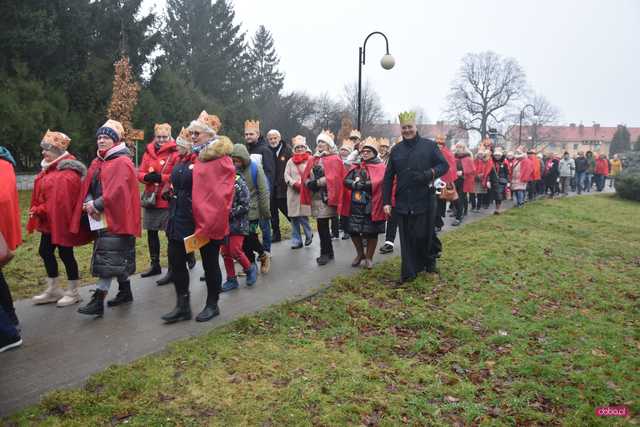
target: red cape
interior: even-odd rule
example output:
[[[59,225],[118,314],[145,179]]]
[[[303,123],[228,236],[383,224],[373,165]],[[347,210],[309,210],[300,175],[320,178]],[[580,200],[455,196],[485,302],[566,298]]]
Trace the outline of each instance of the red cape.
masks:
[[[541,179],[541,163],[537,156],[535,154],[531,154],[527,156],[529,161],[530,161],[531,171],[531,176],[530,180],[537,181]]]
[[[71,169],[58,170],[58,166],[61,160],[75,160],[74,155],[68,155],[37,175],[34,184],[31,201],[31,209],[35,209],[38,213],[29,219],[26,230],[30,233],[36,230],[43,233],[50,233],[53,245],[68,247],[81,246],[88,243],[92,240],[91,232],[82,228],[76,233],[71,233],[71,226],[73,218],[76,200],[68,195],[77,195],[81,190],[81,177],[79,172]]]
[[[196,227],[195,234],[214,240],[223,240],[229,233],[229,215],[233,202],[236,171],[231,158],[225,155],[225,156],[204,162],[196,160],[193,171],[192,207]]]
[[[18,194],[16,180],[15,172],[12,164],[6,160],[0,159],[0,189],[0,231],[7,243],[9,250],[14,251],[22,242],[21,233],[20,214]]]
[[[597,160],[596,158],[595,174],[601,175],[608,176],[609,172],[609,165],[607,159],[598,158]]]
[[[328,205],[334,207],[338,208],[341,202],[341,196],[345,174],[345,168],[343,162],[337,154],[332,154],[322,157],[313,157],[313,161],[308,162],[302,178],[301,197],[301,205],[311,205],[311,192],[304,184],[310,177],[313,166],[317,165],[321,158],[327,183]]]
[[[475,185],[474,178],[475,180],[476,171],[474,162],[470,156],[466,156],[458,159],[461,161],[464,181],[463,182],[463,192],[468,193],[473,193],[475,190]],[[455,169],[457,171],[457,165]]]
[[[522,159],[514,159],[511,165],[510,172],[510,179],[513,171],[518,164],[520,164],[520,171],[519,182],[528,182],[532,180],[533,174],[533,168],[531,159],[525,157]]]
[[[178,158],[177,146],[174,140],[170,140],[162,145],[156,154],[155,143],[152,142],[147,145],[141,164],[138,169],[138,180],[145,185],[145,191],[149,192],[154,191],[155,187],[154,183],[145,183],[144,176],[148,173],[153,172],[162,173],[162,183],[158,186],[158,190],[161,190],[163,186],[169,182],[172,170]],[[156,201],[156,208],[168,208],[170,203],[157,194]]]
[[[457,178],[457,173],[456,160],[454,155],[449,148],[443,145],[439,145],[440,148],[443,155],[447,161],[449,165],[449,169],[446,174],[441,177],[441,180],[448,184],[453,183]]]
[[[98,173],[102,188],[102,195],[104,202],[104,213],[106,217],[108,231],[114,234],[141,236],[141,219],[140,198],[135,169],[132,162],[128,156],[120,156],[113,159],[104,161],[100,158],[96,158],[92,161],[82,185],[79,198],[76,205],[71,231],[77,233],[81,229],[82,205],[87,194],[94,174]]]
[[[486,188],[487,186],[487,181],[493,167],[493,160],[491,159],[485,162],[485,161],[479,159],[475,159],[474,163],[476,171],[476,175],[481,177],[481,182],[483,187]]]
[[[364,163],[364,166],[371,181],[372,185],[372,207],[371,218],[373,222],[387,220],[383,210],[382,189],[386,166],[381,162],[377,164],[372,164]],[[351,215],[351,200],[352,190],[343,185],[342,194],[342,200],[338,210],[340,215],[347,217]],[[349,172],[352,170],[361,168],[363,164],[359,164],[352,166]]]

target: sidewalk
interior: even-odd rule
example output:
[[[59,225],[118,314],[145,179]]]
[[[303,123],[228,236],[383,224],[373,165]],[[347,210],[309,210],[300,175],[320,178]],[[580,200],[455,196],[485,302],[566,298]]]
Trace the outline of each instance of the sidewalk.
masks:
[[[113,364],[124,364],[164,349],[167,343],[203,333],[241,317],[263,310],[272,305],[308,297],[324,287],[336,276],[353,274],[358,271],[349,265],[355,253],[351,241],[333,241],[336,261],[324,267],[317,266],[315,260],[319,253],[319,242],[316,234],[312,247],[292,251],[288,241],[276,244],[272,248],[272,269],[268,275],[260,275],[257,284],[251,288],[246,287],[242,279],[240,289],[220,295],[221,315],[209,322],[200,323],[194,321],[165,325],[159,317],[172,309],[176,301],[173,285],[158,287],[155,283],[156,277],[144,279],[136,275],[131,278],[135,302],[123,307],[111,308],[105,307],[105,317],[97,319],[76,313],[78,305],[58,309],[55,305],[35,306],[27,299],[16,302],[17,313],[20,318],[24,343],[20,349],[0,354],[0,416],[5,416],[21,408],[38,402],[43,394],[54,389],[81,386],[90,375],[103,370]],[[204,283],[199,281],[202,271],[199,263],[191,273],[192,308],[196,315],[202,307],[206,291]],[[469,213],[463,224],[474,222],[493,213],[491,208],[477,213]],[[399,255],[399,244],[396,244],[396,251],[388,256],[376,253],[375,262]],[[93,285],[80,289],[85,302],[89,300]],[[449,225],[454,219],[447,217],[442,233],[456,228]],[[111,298],[117,290],[115,282],[110,292]],[[513,204],[507,201],[503,207],[510,208]]]

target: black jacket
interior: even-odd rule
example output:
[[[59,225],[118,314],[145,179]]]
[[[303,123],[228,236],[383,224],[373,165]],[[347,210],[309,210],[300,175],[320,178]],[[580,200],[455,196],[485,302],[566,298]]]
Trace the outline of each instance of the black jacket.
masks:
[[[587,171],[589,164],[588,165],[588,160],[584,156],[582,157],[576,157],[575,160],[575,171],[579,173],[579,172],[583,172]]]
[[[269,183],[269,191],[273,191],[276,175],[276,169],[274,156],[268,144],[265,140],[263,136],[260,136],[258,142],[254,144],[246,144],[247,148],[252,159],[257,160],[262,166]],[[260,159],[256,159],[257,156]]]
[[[280,143],[276,148],[269,147],[272,152],[275,166],[275,176],[272,195],[277,199],[287,199],[287,185],[284,178],[284,174],[287,162],[291,158],[293,154],[291,149],[284,141],[280,141]]]
[[[192,208],[192,174],[191,161],[180,160],[175,165],[171,174],[171,178],[172,190],[169,209],[169,219],[167,225],[167,238],[174,240],[182,240],[195,232],[195,225]]]
[[[417,136],[411,140],[403,140],[391,150],[384,178],[383,201],[385,205],[391,205],[394,178],[397,178],[397,182],[395,206],[395,212],[401,214],[423,214],[431,208],[434,190],[430,185],[434,179],[442,176],[448,171],[449,165],[442,153],[434,141]]]

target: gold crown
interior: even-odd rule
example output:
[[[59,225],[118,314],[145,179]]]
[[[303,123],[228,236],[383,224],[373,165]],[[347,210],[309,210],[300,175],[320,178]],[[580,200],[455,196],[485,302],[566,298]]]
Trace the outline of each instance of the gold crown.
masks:
[[[354,147],[354,143],[349,139],[344,139],[342,142],[341,147],[339,148],[343,149],[343,148],[348,150],[349,152],[353,151]]]
[[[104,127],[109,128],[114,130],[120,139],[122,139],[124,135],[124,128],[122,124],[118,121],[110,119],[109,119],[101,126]]]
[[[321,132],[328,136],[333,140],[335,140],[335,136],[333,132],[329,129],[326,129]]]
[[[184,146],[190,146],[192,145],[192,141],[189,130],[188,132],[188,129],[183,127],[180,132],[176,140],[177,145]]]
[[[385,146],[390,147],[390,143],[389,139],[385,138],[381,138],[377,140],[379,141],[378,142],[379,146]]]
[[[61,150],[66,150],[70,144],[71,140],[65,133],[47,130],[45,134],[42,139],[42,143],[43,142]]]
[[[306,138],[300,135],[298,135],[293,138],[292,139],[292,146],[295,147],[300,145],[305,146],[306,146]]]
[[[171,131],[172,129],[170,124],[166,123],[161,123],[163,124],[155,124],[154,127],[154,132],[156,136],[171,136]]]
[[[359,130],[355,129],[350,132],[349,138],[356,138],[361,139],[361,134]]]
[[[260,132],[260,122],[257,120],[246,120],[244,125],[245,131],[254,131],[259,134]]]
[[[221,121],[218,116],[208,114],[204,109],[198,117],[197,121],[202,123],[209,127],[217,133],[221,127]]]
[[[362,143],[361,145],[361,149],[365,148],[363,147],[368,147],[374,149],[377,153],[379,150],[379,143],[375,138],[371,137],[367,137]]]
[[[403,125],[415,124],[416,118],[416,112],[410,111],[406,112],[401,112],[398,117],[399,117],[400,124]]]

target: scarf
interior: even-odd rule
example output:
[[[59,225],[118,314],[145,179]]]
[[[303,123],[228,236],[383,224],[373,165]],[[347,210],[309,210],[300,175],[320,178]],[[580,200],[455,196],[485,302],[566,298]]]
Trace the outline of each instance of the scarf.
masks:
[[[41,164],[42,170],[45,171],[51,166],[70,154],[66,150],[65,152],[51,162],[48,162],[44,159],[42,159]]]
[[[310,158],[310,154],[307,152],[303,152],[305,153],[297,153],[292,156],[293,163],[297,165],[305,162]]]
[[[111,155],[123,149],[124,148],[126,148],[126,145],[123,141],[122,143],[115,145],[111,148],[107,150],[98,150],[97,153],[98,157],[102,160],[104,160],[110,156]]]

